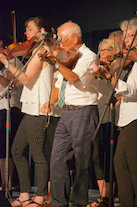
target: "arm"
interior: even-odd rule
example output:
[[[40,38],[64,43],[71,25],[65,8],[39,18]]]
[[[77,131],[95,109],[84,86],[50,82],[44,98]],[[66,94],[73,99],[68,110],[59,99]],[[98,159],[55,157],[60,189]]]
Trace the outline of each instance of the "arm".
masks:
[[[6,71],[6,77],[4,77],[0,75],[0,83],[4,88],[8,86],[9,82],[12,80],[13,76],[9,71]],[[14,87],[16,85],[18,81],[17,81],[14,83]]]
[[[115,91],[116,89],[117,94],[121,94],[121,96],[127,97],[131,97],[136,96],[137,92],[137,80],[136,82],[137,78],[137,64],[136,62],[134,66],[133,64],[132,70],[131,70],[126,83],[125,81],[119,79],[117,83],[116,87]],[[98,68],[101,68],[102,72],[104,71],[105,77],[108,81],[108,79],[110,80],[109,83],[112,83],[110,84],[115,85],[116,79],[116,78],[111,76],[107,70],[106,72],[106,69],[102,66],[98,67],[96,67],[96,70],[98,70]]]
[[[69,82],[73,84],[79,81],[79,79],[78,75],[71,70],[67,68],[61,64],[60,65],[58,69],[59,72],[63,75],[65,79],[69,81]]]
[[[36,54],[32,60],[30,62],[27,67],[26,72],[22,72],[20,76],[19,75],[18,79],[23,85],[28,85],[36,76],[39,70],[42,69],[43,64],[40,60],[37,54]],[[10,64],[8,69],[9,69],[10,72],[14,75],[15,75],[15,77],[19,74],[20,70],[17,69],[17,68]],[[7,60],[5,55],[1,54],[0,55],[0,61],[4,64],[8,64],[8,60]],[[44,52],[43,48],[40,48],[39,52]],[[45,62],[44,65],[46,65],[49,63]],[[34,52],[36,49],[33,51]]]
[[[0,75],[0,84],[3,85],[1,86],[5,88],[9,83],[9,80],[4,77]]]
[[[49,114],[50,112],[53,108],[55,103],[58,101],[58,97],[59,89],[58,88],[54,88],[52,93],[50,101],[45,103],[41,108],[41,110],[40,108],[41,113],[46,114],[45,108],[48,112]]]
[[[60,65],[57,59],[51,55],[51,53],[47,51],[48,52],[44,53],[44,58],[45,59],[41,58],[41,54],[39,54],[39,57],[43,60],[45,60],[54,67],[54,65],[55,67],[58,63],[59,65],[58,71],[63,75],[65,79],[69,81],[69,82],[73,84],[77,82],[78,80],[79,82],[79,78],[77,74],[75,73],[70,69],[66,67],[60,63]]]

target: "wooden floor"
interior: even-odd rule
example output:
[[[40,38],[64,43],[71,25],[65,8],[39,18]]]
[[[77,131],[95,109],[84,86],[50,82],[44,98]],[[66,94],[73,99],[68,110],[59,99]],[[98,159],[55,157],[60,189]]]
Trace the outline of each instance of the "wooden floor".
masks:
[[[98,190],[90,189],[89,190],[89,202],[91,202],[91,203],[99,197],[99,191]],[[8,200],[11,202],[18,197],[19,197],[19,191],[14,191],[13,189],[12,197]],[[32,187],[31,191],[33,192],[30,193],[30,197],[33,197],[34,196],[37,189],[35,188],[37,187]],[[116,202],[114,204],[115,207],[121,207],[121,204]],[[48,204],[48,201],[47,202]]]

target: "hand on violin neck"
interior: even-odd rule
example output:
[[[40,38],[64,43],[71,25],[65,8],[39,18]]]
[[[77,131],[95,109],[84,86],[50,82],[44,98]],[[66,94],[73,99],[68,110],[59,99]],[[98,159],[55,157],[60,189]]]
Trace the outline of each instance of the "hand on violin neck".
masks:
[[[42,54],[40,52],[38,55],[41,60],[47,62],[54,67],[57,62],[58,62],[54,56],[52,56],[52,54],[50,52],[46,51]]]
[[[106,68],[102,65],[97,66],[96,63],[93,68],[93,74],[94,76],[98,76],[104,79],[105,78],[110,78],[105,76],[111,76]]]

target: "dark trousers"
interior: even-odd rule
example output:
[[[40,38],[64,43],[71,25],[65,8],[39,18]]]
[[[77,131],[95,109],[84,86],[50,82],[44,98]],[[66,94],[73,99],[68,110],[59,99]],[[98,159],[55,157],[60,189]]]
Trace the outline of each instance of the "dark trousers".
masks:
[[[114,161],[115,170],[118,186],[118,190],[120,198],[120,200],[123,206],[128,207],[133,207],[137,206],[137,119],[126,126],[122,128],[119,136]]]
[[[61,117],[56,130],[54,139],[52,152],[51,157],[50,175],[51,179],[51,191],[52,199],[51,204],[55,207],[63,207],[68,206],[68,203],[70,191],[70,181],[68,161],[68,157],[69,149],[72,148],[72,155],[75,161],[75,167],[76,173],[74,181],[73,186],[71,197],[72,206],[86,206],[88,199],[89,177],[89,170],[91,154],[91,149],[92,137],[94,133],[96,127],[98,123],[98,111],[97,106],[85,106],[80,109],[70,110],[63,110]]]
[[[107,123],[101,124],[99,132],[99,136],[98,140],[94,140],[96,141],[94,144],[94,149],[92,158],[94,166],[94,168],[97,180],[100,180],[105,179],[106,182],[109,182],[110,174],[110,147],[111,129],[111,123],[109,122]],[[114,140],[113,153],[113,157],[116,149],[117,139],[119,132],[116,125],[115,127],[114,125],[114,132],[113,136]],[[114,169],[113,168],[113,173],[112,175],[114,183],[116,181]]]
[[[55,117],[51,116],[50,118],[50,122],[48,127],[46,128],[45,132],[46,136],[45,145],[45,152],[48,165],[50,168],[50,160],[52,148],[53,144],[54,136],[57,125],[60,118],[61,117]]]
[[[30,149],[31,155],[35,164],[37,172],[37,187],[38,185],[37,191],[37,195],[39,196],[43,196],[47,194],[47,190],[48,172],[48,167],[47,162],[45,156],[44,144],[45,140],[44,123],[45,125],[46,117],[44,116],[35,116],[25,115],[20,124],[15,137],[12,147],[12,154],[17,170],[19,178],[20,186],[20,191],[23,192],[30,192],[31,188],[31,186],[29,174],[29,166],[27,158],[25,156],[25,150],[28,145]]]
[[[21,110],[15,107],[12,107],[10,113],[10,121],[9,119],[10,124],[9,141],[9,157],[13,157],[11,155],[11,148],[16,132],[21,121],[23,117],[23,113],[21,113]],[[0,158],[6,158],[6,117],[7,113],[6,109],[2,109],[4,110],[0,110]]]

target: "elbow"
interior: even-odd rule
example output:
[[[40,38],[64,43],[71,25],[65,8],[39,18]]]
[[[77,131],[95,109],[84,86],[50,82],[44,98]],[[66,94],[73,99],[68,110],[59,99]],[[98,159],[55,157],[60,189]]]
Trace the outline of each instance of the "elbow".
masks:
[[[78,82],[79,81],[79,77],[76,77],[71,79],[68,81],[72,84],[74,84]]]
[[[68,82],[72,83],[70,84],[74,84],[78,81],[72,80]]]

